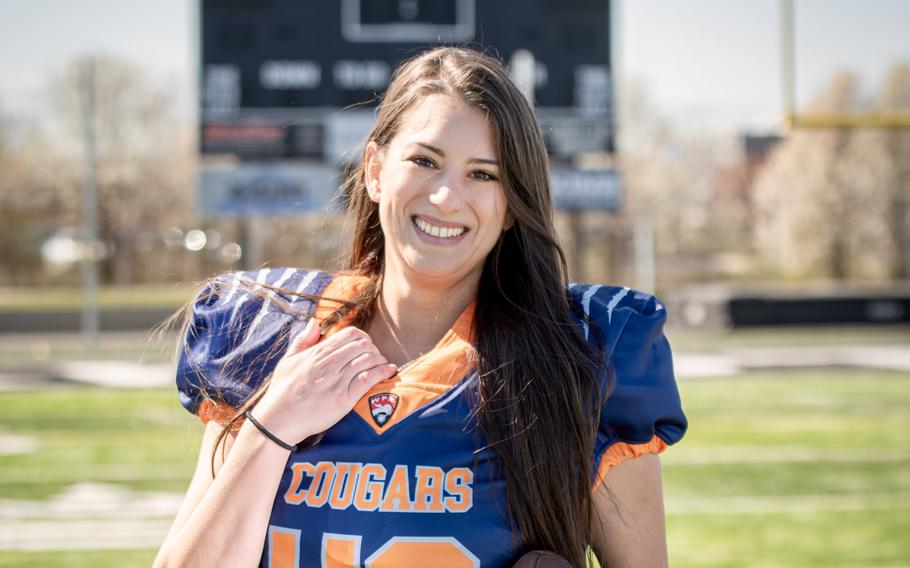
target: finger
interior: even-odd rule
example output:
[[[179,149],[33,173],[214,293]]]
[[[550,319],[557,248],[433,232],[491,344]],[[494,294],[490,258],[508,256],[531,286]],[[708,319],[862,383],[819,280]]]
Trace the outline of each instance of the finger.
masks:
[[[340,373],[346,377],[350,378],[359,373],[377,366],[389,363],[377,350],[371,350],[357,355],[343,366]]]
[[[320,354],[318,358],[320,364],[328,366],[340,371],[348,365],[353,360],[359,356],[366,353],[380,354],[377,347],[370,341],[364,338],[357,338],[330,351],[327,346],[320,346]]]
[[[301,332],[296,335],[290,342],[287,351],[286,356],[290,356],[307,349],[318,342],[319,336],[318,329],[319,327],[316,318],[310,318]]]
[[[327,337],[327,338],[321,343],[330,348],[336,348],[342,344],[360,339],[364,339],[372,341],[368,334],[362,330],[355,327],[351,326],[343,329]]]
[[[356,374],[348,384],[348,395],[351,400],[355,402],[360,399],[376,384],[382,381],[389,379],[397,373],[397,367],[392,364],[383,364],[369,369]]]

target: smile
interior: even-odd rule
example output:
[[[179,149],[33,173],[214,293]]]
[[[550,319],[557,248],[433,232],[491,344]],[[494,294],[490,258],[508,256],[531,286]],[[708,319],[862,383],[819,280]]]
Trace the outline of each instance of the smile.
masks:
[[[419,217],[414,217],[413,220],[415,226],[423,233],[433,237],[445,239],[454,239],[462,235],[467,230],[466,227],[440,227],[432,224]]]

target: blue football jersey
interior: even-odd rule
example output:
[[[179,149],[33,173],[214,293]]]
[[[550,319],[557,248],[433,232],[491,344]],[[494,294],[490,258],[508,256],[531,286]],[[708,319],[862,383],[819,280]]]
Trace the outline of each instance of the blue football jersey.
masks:
[[[378,384],[313,447],[291,453],[274,500],[262,561],[266,567],[363,567],[471,566],[510,567],[525,551],[509,523],[502,475],[496,457],[479,430],[475,416],[477,376],[470,362],[473,303],[433,349],[391,379]],[[274,369],[288,342],[310,317],[325,318],[337,306],[328,299],[352,299],[366,280],[361,277],[291,269],[265,269],[255,272],[226,275],[215,279],[194,303],[192,320],[176,374],[181,404],[204,417],[206,408],[215,403],[237,408]],[[598,470],[592,473],[592,487],[608,467],[634,456],[659,452],[682,437],[686,427],[673,374],[669,346],[662,332],[665,313],[661,304],[650,295],[611,286],[571,285],[570,298],[598,327],[593,331],[579,319],[583,334],[600,348],[613,365],[615,378],[602,412],[594,455]],[[284,294],[278,288],[306,295]]]

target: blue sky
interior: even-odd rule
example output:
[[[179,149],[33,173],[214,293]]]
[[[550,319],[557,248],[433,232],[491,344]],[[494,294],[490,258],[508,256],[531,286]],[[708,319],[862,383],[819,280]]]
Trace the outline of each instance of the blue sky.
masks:
[[[779,119],[781,111],[779,0],[625,0],[619,3],[620,19],[623,23],[619,30],[617,62],[625,74],[646,81],[660,109],[681,121],[740,124],[759,126],[772,124]],[[797,99],[802,105],[827,84],[838,69],[845,69],[856,73],[867,92],[874,91],[884,78],[889,67],[899,61],[910,64],[910,2],[903,0],[795,0]]]
[[[615,66],[619,73],[645,81],[659,110],[679,123],[740,127],[771,128],[780,116],[778,0],[622,0],[616,3],[617,25]],[[191,113],[194,92],[197,4],[194,0],[4,0],[0,6],[0,107],[6,112],[40,112],[40,97],[49,74],[62,69],[68,60],[81,54],[103,51],[133,60],[148,69],[151,77],[176,92],[186,112]],[[794,0],[797,6],[797,57],[799,100],[804,101],[825,84],[839,67],[855,71],[868,92],[881,82],[889,66],[900,60],[910,64],[910,2],[903,0]]]

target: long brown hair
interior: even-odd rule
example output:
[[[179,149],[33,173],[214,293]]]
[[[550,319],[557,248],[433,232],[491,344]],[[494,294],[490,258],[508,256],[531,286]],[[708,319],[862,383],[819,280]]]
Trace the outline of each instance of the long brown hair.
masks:
[[[378,108],[376,123],[367,140],[383,147],[393,139],[406,112],[426,96],[437,94],[457,95],[486,114],[494,130],[501,178],[513,223],[486,258],[479,286],[474,319],[474,356],[478,378],[478,405],[476,411],[480,429],[499,459],[510,518],[525,549],[553,550],[578,568],[586,567],[585,554],[595,520],[591,494],[597,418],[607,389],[597,378],[606,372],[602,355],[589,347],[572,316],[585,320],[584,313],[574,313],[568,294],[566,259],[556,237],[545,144],[532,110],[499,60],[472,49],[447,47],[432,49],[399,66]],[[384,239],[377,206],[368,196],[362,160],[349,168],[341,191],[354,227],[348,269],[371,280],[354,301],[340,301],[331,321],[353,312],[354,324],[362,327],[369,321],[381,292],[384,263]],[[237,428],[244,411],[254,406],[268,387],[268,377],[260,389],[229,418],[214,448],[220,447],[228,433]],[[293,306],[279,304],[274,307],[293,312]],[[594,333],[599,333],[593,322],[587,322]],[[250,286],[252,292],[270,286]],[[318,443],[318,435],[304,443]],[[293,291],[272,289],[287,294]]]
[[[510,516],[526,548],[554,550],[579,568],[585,566],[585,550],[590,538],[594,518],[591,494],[596,421],[604,395],[597,377],[604,369],[599,355],[590,349],[575,324],[567,290],[566,259],[556,237],[545,144],[533,112],[499,60],[471,49],[439,47],[409,60],[397,69],[378,109],[377,120],[368,140],[384,148],[394,137],[405,113],[424,97],[434,94],[457,95],[487,115],[495,132],[495,140],[508,209],[514,221],[486,259],[478,292],[474,324],[475,358],[479,381],[478,419],[482,431],[497,454],[504,477]],[[349,269],[378,279],[382,276],[384,240],[377,205],[368,198],[362,161],[350,170],[342,189],[355,223]],[[374,305],[381,286],[374,287],[373,297],[361,298],[368,306]]]

